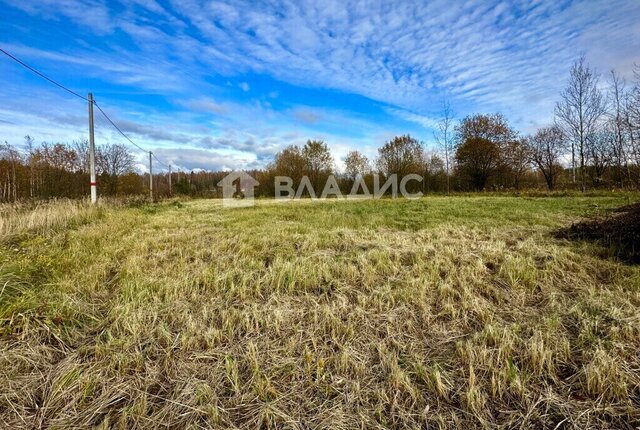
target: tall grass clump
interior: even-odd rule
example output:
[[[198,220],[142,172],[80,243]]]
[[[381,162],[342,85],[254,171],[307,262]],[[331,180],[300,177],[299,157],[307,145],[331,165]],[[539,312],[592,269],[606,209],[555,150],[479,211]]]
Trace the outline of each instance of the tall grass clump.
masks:
[[[76,225],[80,225],[98,218],[101,213],[101,208],[97,206],[92,206],[88,200],[79,200],[62,199],[44,202],[9,203],[0,204],[0,239],[4,239],[27,233],[44,234]]]

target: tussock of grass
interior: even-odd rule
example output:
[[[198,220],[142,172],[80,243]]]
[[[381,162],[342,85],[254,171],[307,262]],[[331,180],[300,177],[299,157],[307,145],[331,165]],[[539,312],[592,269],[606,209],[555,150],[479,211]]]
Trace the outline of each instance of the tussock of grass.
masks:
[[[23,234],[30,233],[45,235],[51,232],[69,227],[82,224],[98,218],[100,214],[100,207],[91,205],[89,201],[61,199],[56,201],[16,204],[0,204],[0,241],[5,242]]]
[[[142,428],[463,428],[486,427],[529,428],[633,428],[640,423],[640,359],[636,350],[640,342],[640,268],[598,258],[597,246],[555,240],[550,232],[582,216],[627,203],[616,197],[581,198],[439,197],[415,201],[297,202],[290,204],[262,202],[254,208],[224,210],[217,201],[200,201],[135,208],[106,208],[101,220],[74,230],[61,229],[17,243],[18,249],[0,247],[0,255],[10,261],[0,269],[0,281],[6,292],[0,293],[0,423],[9,428],[53,427]]]

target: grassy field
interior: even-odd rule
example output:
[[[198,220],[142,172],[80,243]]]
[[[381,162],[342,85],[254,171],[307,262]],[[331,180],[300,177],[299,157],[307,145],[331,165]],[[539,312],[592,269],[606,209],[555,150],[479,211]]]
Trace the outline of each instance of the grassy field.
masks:
[[[0,209],[0,428],[330,428],[635,428],[640,425],[640,269],[606,257],[607,251],[593,244],[555,239],[551,232],[578,220],[638,200],[636,196],[530,198],[462,196],[405,200],[261,203],[252,208],[223,209],[219,201],[203,200],[130,207],[95,207],[67,202],[37,208]]]

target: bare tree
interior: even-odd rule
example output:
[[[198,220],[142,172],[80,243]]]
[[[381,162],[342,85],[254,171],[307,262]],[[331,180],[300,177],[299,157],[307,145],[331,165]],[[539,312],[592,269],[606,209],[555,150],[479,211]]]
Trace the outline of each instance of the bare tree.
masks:
[[[378,149],[378,154],[377,164],[379,171],[387,177],[393,174],[396,174],[401,177],[411,173],[419,174],[423,173],[424,150],[420,142],[416,139],[408,135],[397,136]]]
[[[87,139],[82,139],[78,141],[73,141],[73,147],[77,155],[77,170],[84,173],[89,173],[89,143]]]
[[[531,157],[529,146],[525,144],[524,140],[521,138],[517,138],[506,144],[503,150],[503,162],[513,179],[513,185],[517,191],[520,189],[520,183],[522,178],[529,168]]]
[[[97,164],[98,170],[102,175],[106,176],[106,184],[109,193],[116,194],[118,185],[118,177],[131,172],[135,171],[135,160],[133,156],[129,151],[126,146],[118,144],[107,144],[99,148],[97,152]]]
[[[1,188],[0,200],[11,201],[16,201],[18,197],[18,178],[17,171],[18,167],[21,163],[20,153],[13,147],[5,141],[4,144],[0,144],[0,165],[5,172],[0,179],[4,181]],[[2,165],[6,164],[6,168]]]
[[[583,55],[574,63],[571,70],[567,87],[561,94],[562,101],[557,103],[555,109],[556,121],[571,141],[573,180],[574,184],[576,180],[576,148],[580,159],[580,180],[581,190],[585,191],[585,163],[588,141],[588,137],[596,132],[600,120],[606,110],[606,104],[602,94],[598,87],[599,75],[588,66]]]
[[[604,175],[614,158],[615,137],[615,133],[609,126],[587,136],[587,157],[589,164],[588,169],[588,173],[592,181],[594,187],[601,186],[604,182]]]
[[[370,163],[367,157],[358,151],[350,151],[345,158],[345,172],[349,179],[355,180],[359,176],[363,177],[369,173],[370,173],[371,169]]]
[[[27,162],[29,166],[29,197],[34,199],[35,193],[35,164],[36,162],[34,150],[34,139],[29,135],[24,136],[27,153]]]
[[[558,178],[563,169],[560,163],[560,159],[566,147],[564,134],[560,128],[555,126],[539,129],[534,136],[527,138],[526,143],[529,149],[531,160],[544,176],[548,189],[552,190],[556,187]]]
[[[637,172],[636,182],[640,187],[640,66],[636,65],[634,69],[635,81],[634,86],[627,93],[625,97],[625,121],[629,142],[629,151],[635,165]]]
[[[320,140],[308,140],[302,149],[301,153],[306,162],[306,172],[315,190],[320,190],[329,175],[332,173],[334,165],[334,160],[326,143]]]
[[[439,147],[444,154],[444,160],[446,176],[446,181],[447,193],[450,194],[450,183],[451,161],[454,150],[455,137],[454,134],[454,114],[450,106],[449,102],[444,100],[440,119],[437,124],[437,128],[434,133],[434,137]]]
[[[117,144],[107,144],[100,147],[100,167],[102,172],[110,175],[119,176],[129,173],[135,170],[135,159],[129,150],[125,145]]]
[[[442,177],[446,175],[445,161],[435,152],[429,152],[425,151],[423,183],[423,192],[441,190],[440,188]]]
[[[625,80],[618,75],[614,70],[612,70],[610,79],[609,94],[608,92],[610,109],[609,116],[609,121],[610,127],[613,133],[613,155],[616,168],[616,178],[618,183],[622,188],[624,185],[624,176],[631,182],[631,174],[628,163],[627,148],[627,133],[625,103],[626,97]]]

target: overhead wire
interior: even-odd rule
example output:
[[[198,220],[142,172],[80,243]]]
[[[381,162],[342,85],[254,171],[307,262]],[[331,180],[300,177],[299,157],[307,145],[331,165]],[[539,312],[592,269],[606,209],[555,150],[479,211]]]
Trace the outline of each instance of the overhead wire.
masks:
[[[0,47],[0,52],[32,72],[51,83],[77,97],[89,103],[89,99],[50,78],[36,69],[27,64]],[[94,99],[93,104],[109,123],[130,143],[141,151],[150,153],[152,156],[159,164],[164,166],[171,170],[171,165],[163,162],[151,151],[145,149],[136,143],[128,136],[118,126],[107,114]]]
[[[20,60],[8,52],[1,48],[0,47],[0,52],[1,52],[10,58],[29,70],[48,81],[53,84],[68,92],[77,97],[85,101],[89,100],[85,97],[57,82],[25,63]]]

